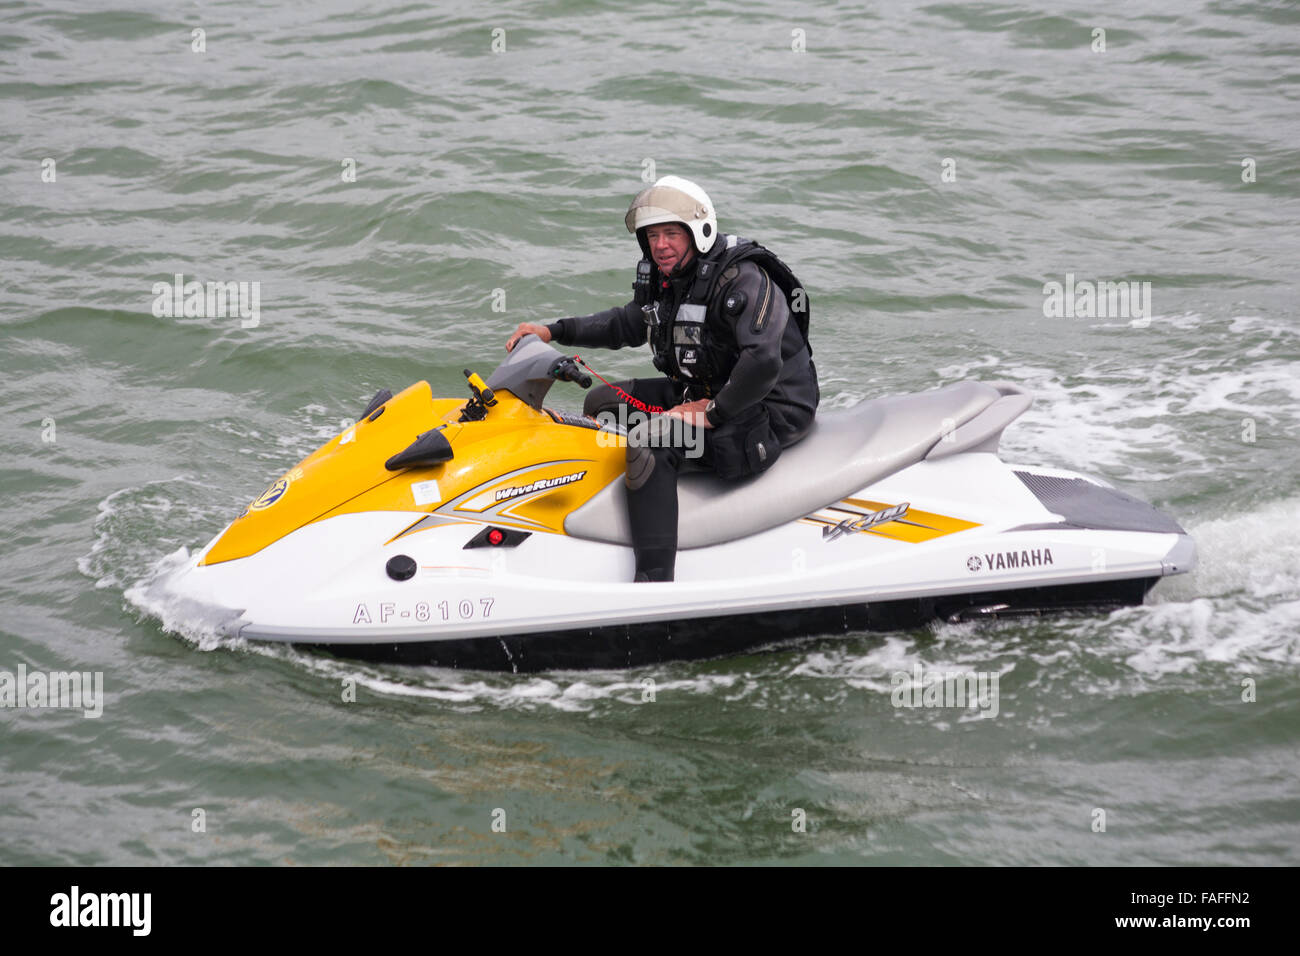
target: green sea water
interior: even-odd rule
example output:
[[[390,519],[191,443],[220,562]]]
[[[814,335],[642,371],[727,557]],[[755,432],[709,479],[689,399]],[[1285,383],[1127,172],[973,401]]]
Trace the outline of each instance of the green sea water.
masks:
[[[0,864],[688,863],[937,864],[1295,864],[1300,862],[1300,320],[1300,7],[1280,2],[774,4],[597,3],[76,3],[0,3],[0,448],[0,670],[103,672],[103,714],[0,708]],[[1159,584],[1144,607],[1106,614],[822,638],[732,658],[639,669],[521,676],[354,663],[224,639],[143,604],[136,586],[181,549],[198,549],[270,481],[353,419],[376,389],[429,379],[437,396],[463,393],[462,368],[491,371],[513,326],[625,303],[638,253],[621,217],[646,176],[692,177],[712,194],[723,229],[760,239],[793,265],[809,289],[824,408],[971,378],[1015,380],[1038,401],[1003,437],[1004,458],[1093,473],[1173,514],[1198,540],[1200,570]],[[891,675],[915,667],[1000,673],[999,715],[892,707]],[[154,315],[154,283],[185,279],[260,283],[259,320]],[[1049,317],[1043,285],[1068,280],[1150,282],[1148,316]],[[652,371],[643,349],[586,356],[608,378]],[[577,409],[581,392],[551,396]]]

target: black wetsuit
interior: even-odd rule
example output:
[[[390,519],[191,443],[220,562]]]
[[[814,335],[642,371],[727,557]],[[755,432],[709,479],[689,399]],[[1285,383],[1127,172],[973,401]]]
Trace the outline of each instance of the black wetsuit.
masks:
[[[704,442],[700,461],[724,479],[737,480],[761,473],[773,464],[782,450],[800,440],[811,426],[820,397],[815,368],[799,327],[792,319],[786,297],[762,267],[744,260],[722,272],[706,308],[705,348],[712,360],[692,376],[682,374],[682,366],[670,360],[670,376],[616,383],[641,402],[666,408],[701,398],[713,398],[715,407],[708,417],[714,427],[700,430]],[[677,541],[677,474],[692,449],[681,442],[663,445],[663,436],[646,442],[643,428],[629,433],[627,480],[629,513],[638,573],[652,580],[672,580]],[[568,346],[616,348],[646,344],[649,335],[646,317],[636,301],[588,316],[562,319],[548,326],[553,342]],[[675,322],[680,306],[690,293],[699,257],[695,255],[679,272],[657,282],[658,314],[664,322]],[[607,385],[589,392],[583,410],[594,416],[617,411],[623,400]]]

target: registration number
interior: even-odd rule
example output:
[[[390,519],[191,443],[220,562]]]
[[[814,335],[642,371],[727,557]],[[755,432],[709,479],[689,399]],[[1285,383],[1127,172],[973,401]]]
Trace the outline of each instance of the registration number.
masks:
[[[434,622],[462,621],[489,618],[495,601],[494,597],[482,597],[475,601],[470,599],[446,600],[435,602],[417,602],[412,605],[393,602],[359,603],[354,611],[353,624],[389,623],[397,621]]]

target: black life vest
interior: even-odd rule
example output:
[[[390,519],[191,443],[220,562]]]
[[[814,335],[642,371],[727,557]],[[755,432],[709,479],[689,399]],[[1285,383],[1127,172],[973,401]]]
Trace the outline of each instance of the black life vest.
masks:
[[[791,316],[797,325],[810,356],[812,352],[808,337],[810,310],[807,292],[789,267],[769,250],[752,240],[721,234],[709,253],[699,258],[690,288],[675,308],[657,298],[664,282],[651,258],[643,258],[637,265],[637,279],[633,286],[635,300],[646,318],[655,367],[676,382],[697,384],[709,395],[724,386],[738,357],[738,349],[718,303],[713,302],[719,284],[733,280],[732,267],[749,260],[760,266],[783,293]]]

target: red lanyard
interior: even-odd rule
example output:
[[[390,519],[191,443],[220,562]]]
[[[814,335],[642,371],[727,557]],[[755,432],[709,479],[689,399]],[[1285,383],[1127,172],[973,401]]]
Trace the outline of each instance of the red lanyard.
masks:
[[[650,413],[663,413],[665,408],[655,405],[649,405],[637,399],[619,387],[605,379],[579,356],[575,355],[574,358],[621,397],[626,403],[643,412]]]

